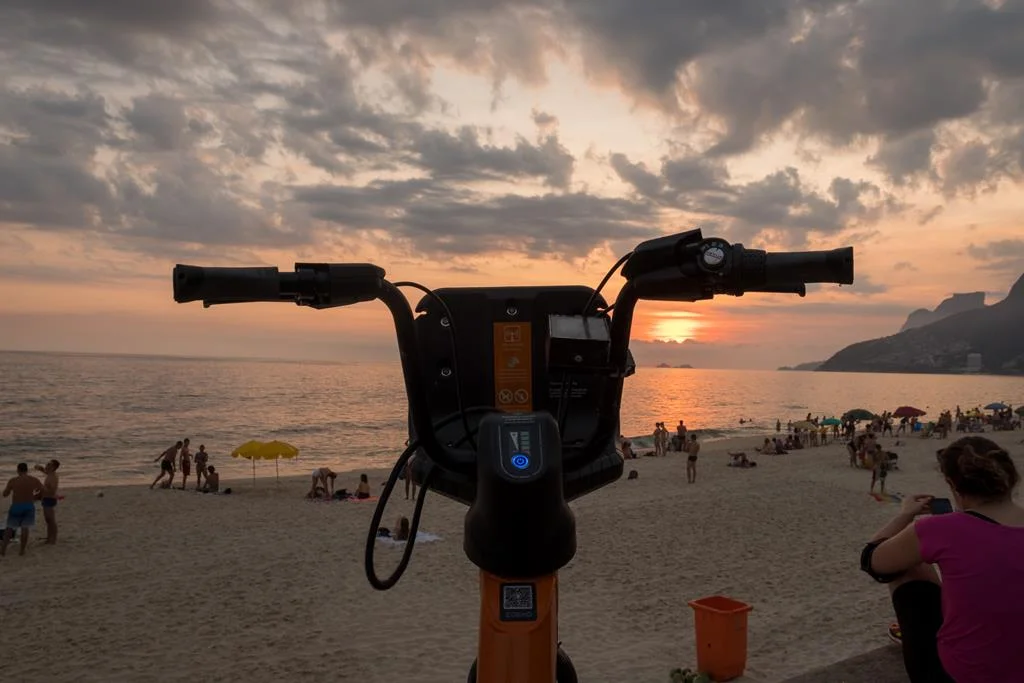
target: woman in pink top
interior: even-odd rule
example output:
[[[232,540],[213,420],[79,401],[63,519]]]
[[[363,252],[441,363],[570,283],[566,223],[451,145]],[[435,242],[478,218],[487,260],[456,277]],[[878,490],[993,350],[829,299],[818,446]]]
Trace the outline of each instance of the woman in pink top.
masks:
[[[939,467],[952,491],[958,512],[915,519],[919,515],[928,513],[933,496],[917,495],[904,499],[899,515],[872,538],[861,555],[861,568],[880,582],[888,583],[901,633],[905,667],[912,683],[998,683],[1024,680],[1024,543],[1024,510],[1011,500],[1020,477],[1008,452],[989,439],[972,435],[958,440],[938,452]]]

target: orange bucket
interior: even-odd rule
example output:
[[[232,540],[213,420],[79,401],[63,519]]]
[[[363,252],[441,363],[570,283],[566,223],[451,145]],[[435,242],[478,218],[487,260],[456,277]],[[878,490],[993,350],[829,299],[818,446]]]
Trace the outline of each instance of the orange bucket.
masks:
[[[723,596],[711,596],[689,602],[694,611],[698,671],[706,673],[716,681],[728,681],[739,677],[744,673],[747,656],[747,636],[748,614],[752,609],[751,605]]]

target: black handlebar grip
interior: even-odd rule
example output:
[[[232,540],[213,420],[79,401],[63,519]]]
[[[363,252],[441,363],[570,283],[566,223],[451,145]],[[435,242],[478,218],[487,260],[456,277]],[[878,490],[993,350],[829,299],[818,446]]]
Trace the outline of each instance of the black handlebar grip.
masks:
[[[197,301],[222,303],[233,302],[276,302],[282,300],[282,279],[277,267],[205,267],[178,264],[173,271],[173,288],[174,300],[178,303]]]
[[[854,280],[854,256],[853,247],[844,247],[831,250],[823,251],[765,253],[763,286],[768,287],[787,286],[796,283],[821,283],[852,284]]]

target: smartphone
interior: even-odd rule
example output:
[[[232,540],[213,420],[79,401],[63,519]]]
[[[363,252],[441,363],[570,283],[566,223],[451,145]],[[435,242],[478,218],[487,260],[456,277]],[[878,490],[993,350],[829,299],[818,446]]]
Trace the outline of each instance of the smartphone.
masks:
[[[929,510],[931,514],[945,514],[953,512],[953,507],[951,501],[947,498],[933,498],[929,504]]]

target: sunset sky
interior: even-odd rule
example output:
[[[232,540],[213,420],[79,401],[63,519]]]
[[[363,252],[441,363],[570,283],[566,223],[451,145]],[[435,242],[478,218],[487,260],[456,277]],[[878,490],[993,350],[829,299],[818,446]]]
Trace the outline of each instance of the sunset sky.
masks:
[[[596,284],[610,265],[639,241],[695,227],[750,247],[781,250],[856,247],[856,285],[815,289],[805,298],[757,295],[692,304],[642,304],[634,330],[637,360],[711,367],[769,367],[825,358],[849,343],[896,332],[912,309],[934,306],[953,292],[985,291],[993,304],[1024,271],[1021,180],[1024,175],[1024,0],[334,0],[321,2],[254,0],[8,0],[0,8],[0,349],[373,360],[395,358],[389,317],[378,303],[325,312],[273,304],[204,308],[172,302],[170,276],[173,264],[291,266],[296,261],[373,261],[397,278],[430,285]]]

